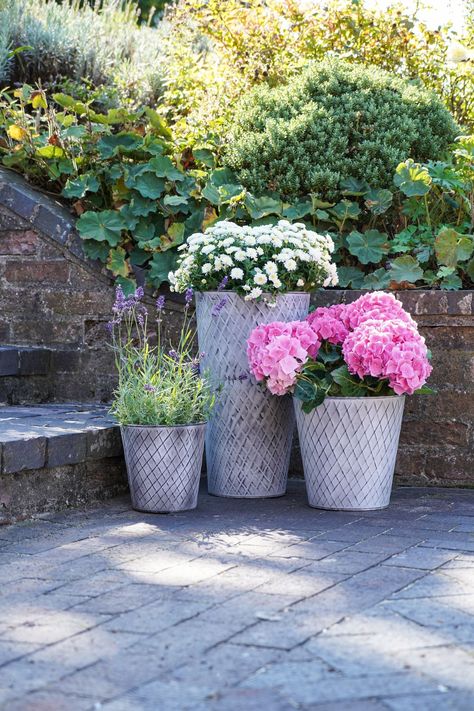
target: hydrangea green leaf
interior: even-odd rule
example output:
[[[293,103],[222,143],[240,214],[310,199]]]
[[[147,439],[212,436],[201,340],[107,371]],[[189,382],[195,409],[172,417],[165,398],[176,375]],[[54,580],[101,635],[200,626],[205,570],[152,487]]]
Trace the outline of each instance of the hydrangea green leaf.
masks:
[[[333,370],[330,374],[333,380],[340,388],[341,395],[349,397],[355,397],[365,395],[366,391],[362,383],[358,382],[357,376],[351,374],[348,369],[346,364]]]

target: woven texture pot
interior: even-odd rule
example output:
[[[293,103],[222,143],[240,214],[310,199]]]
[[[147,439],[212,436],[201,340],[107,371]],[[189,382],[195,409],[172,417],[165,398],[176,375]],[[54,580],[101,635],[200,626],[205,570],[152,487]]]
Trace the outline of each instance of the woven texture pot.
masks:
[[[276,497],[285,494],[295,420],[291,398],[273,396],[250,380],[246,351],[246,342],[251,332],[258,324],[276,321],[289,321],[306,318],[309,306],[309,294],[294,293],[278,296],[274,307],[262,302],[247,302],[234,292],[205,292],[196,294],[196,308],[199,348],[204,355],[201,366],[208,370],[213,383],[222,387],[206,433],[206,460],[209,492],[215,495],[242,498]],[[225,298],[225,303],[220,310],[215,307]]]
[[[156,513],[163,513],[187,510],[196,508],[203,455],[206,423],[182,426],[122,426],[121,431],[128,478],[133,506],[136,510]]]
[[[294,403],[309,505],[317,508],[345,510],[369,510],[385,508],[389,505],[404,406],[404,397],[392,396],[367,398],[326,398],[324,403],[308,414],[303,413],[300,402],[295,399]]]

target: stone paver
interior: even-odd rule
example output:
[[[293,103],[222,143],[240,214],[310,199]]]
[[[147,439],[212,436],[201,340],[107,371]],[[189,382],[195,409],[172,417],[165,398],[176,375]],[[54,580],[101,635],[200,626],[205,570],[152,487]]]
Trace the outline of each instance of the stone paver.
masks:
[[[289,494],[282,499],[242,501],[213,498],[202,492],[198,510],[164,517],[134,512],[124,497],[92,508],[42,516],[28,522],[0,528],[0,708],[4,711],[257,711],[407,711],[470,710],[474,708],[474,491],[448,489],[398,489],[388,510],[363,514],[318,511],[307,507],[303,482],[290,482]]]

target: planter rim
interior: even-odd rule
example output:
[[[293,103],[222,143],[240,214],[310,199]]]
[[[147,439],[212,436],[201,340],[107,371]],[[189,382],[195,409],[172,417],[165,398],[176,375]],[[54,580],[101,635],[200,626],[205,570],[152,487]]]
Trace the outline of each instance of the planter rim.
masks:
[[[398,395],[394,395],[376,396],[366,396],[368,397],[360,396],[359,397],[353,396],[326,396],[326,397],[322,404],[327,400],[336,401],[379,401],[388,400],[403,399],[407,396],[403,395]],[[293,396],[294,401],[300,401],[294,395]]]
[[[168,425],[152,425],[130,424],[125,424],[119,423],[121,428],[131,428],[154,429],[182,429],[196,427],[202,427],[207,425],[207,421],[198,422],[190,424]]]
[[[244,300],[244,297],[235,290],[224,290],[226,289],[220,291],[216,290],[206,290],[202,291],[194,290],[195,297],[202,294],[217,294],[223,297],[223,296],[227,295],[234,294]],[[266,295],[269,296],[277,296],[277,297],[289,295],[311,295],[312,292],[318,290],[316,289],[312,291],[292,291],[280,292],[276,294],[269,292],[262,292],[262,296]],[[249,302],[251,303],[255,303],[255,299]]]

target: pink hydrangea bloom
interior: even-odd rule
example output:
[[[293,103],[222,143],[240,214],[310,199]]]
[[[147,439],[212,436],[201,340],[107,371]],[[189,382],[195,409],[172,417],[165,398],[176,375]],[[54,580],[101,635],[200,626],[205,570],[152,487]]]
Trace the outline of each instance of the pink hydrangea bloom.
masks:
[[[396,319],[401,320],[416,326],[410,315],[404,310],[401,302],[392,294],[379,291],[375,291],[363,295],[353,302],[345,306],[344,310],[340,315],[346,327],[351,331],[358,327],[363,322],[369,320],[391,320]]]
[[[344,322],[344,315],[347,307],[343,304],[339,304],[328,307],[320,307],[308,315],[307,321],[315,332],[319,340],[326,340],[335,345],[342,344],[349,332]]]
[[[389,385],[397,395],[412,394],[425,383],[432,370],[428,360],[427,351],[424,339],[412,324],[402,319],[389,320],[368,320],[361,323],[346,339],[343,346],[343,355],[350,372],[362,378],[368,375],[389,380]]]
[[[247,352],[250,368],[257,381],[266,380],[267,386],[273,394],[282,395],[290,391],[296,382],[296,375],[310,356],[315,357],[320,347],[320,343],[308,323],[296,321],[287,323],[275,322],[259,326],[253,330],[247,342]]]

